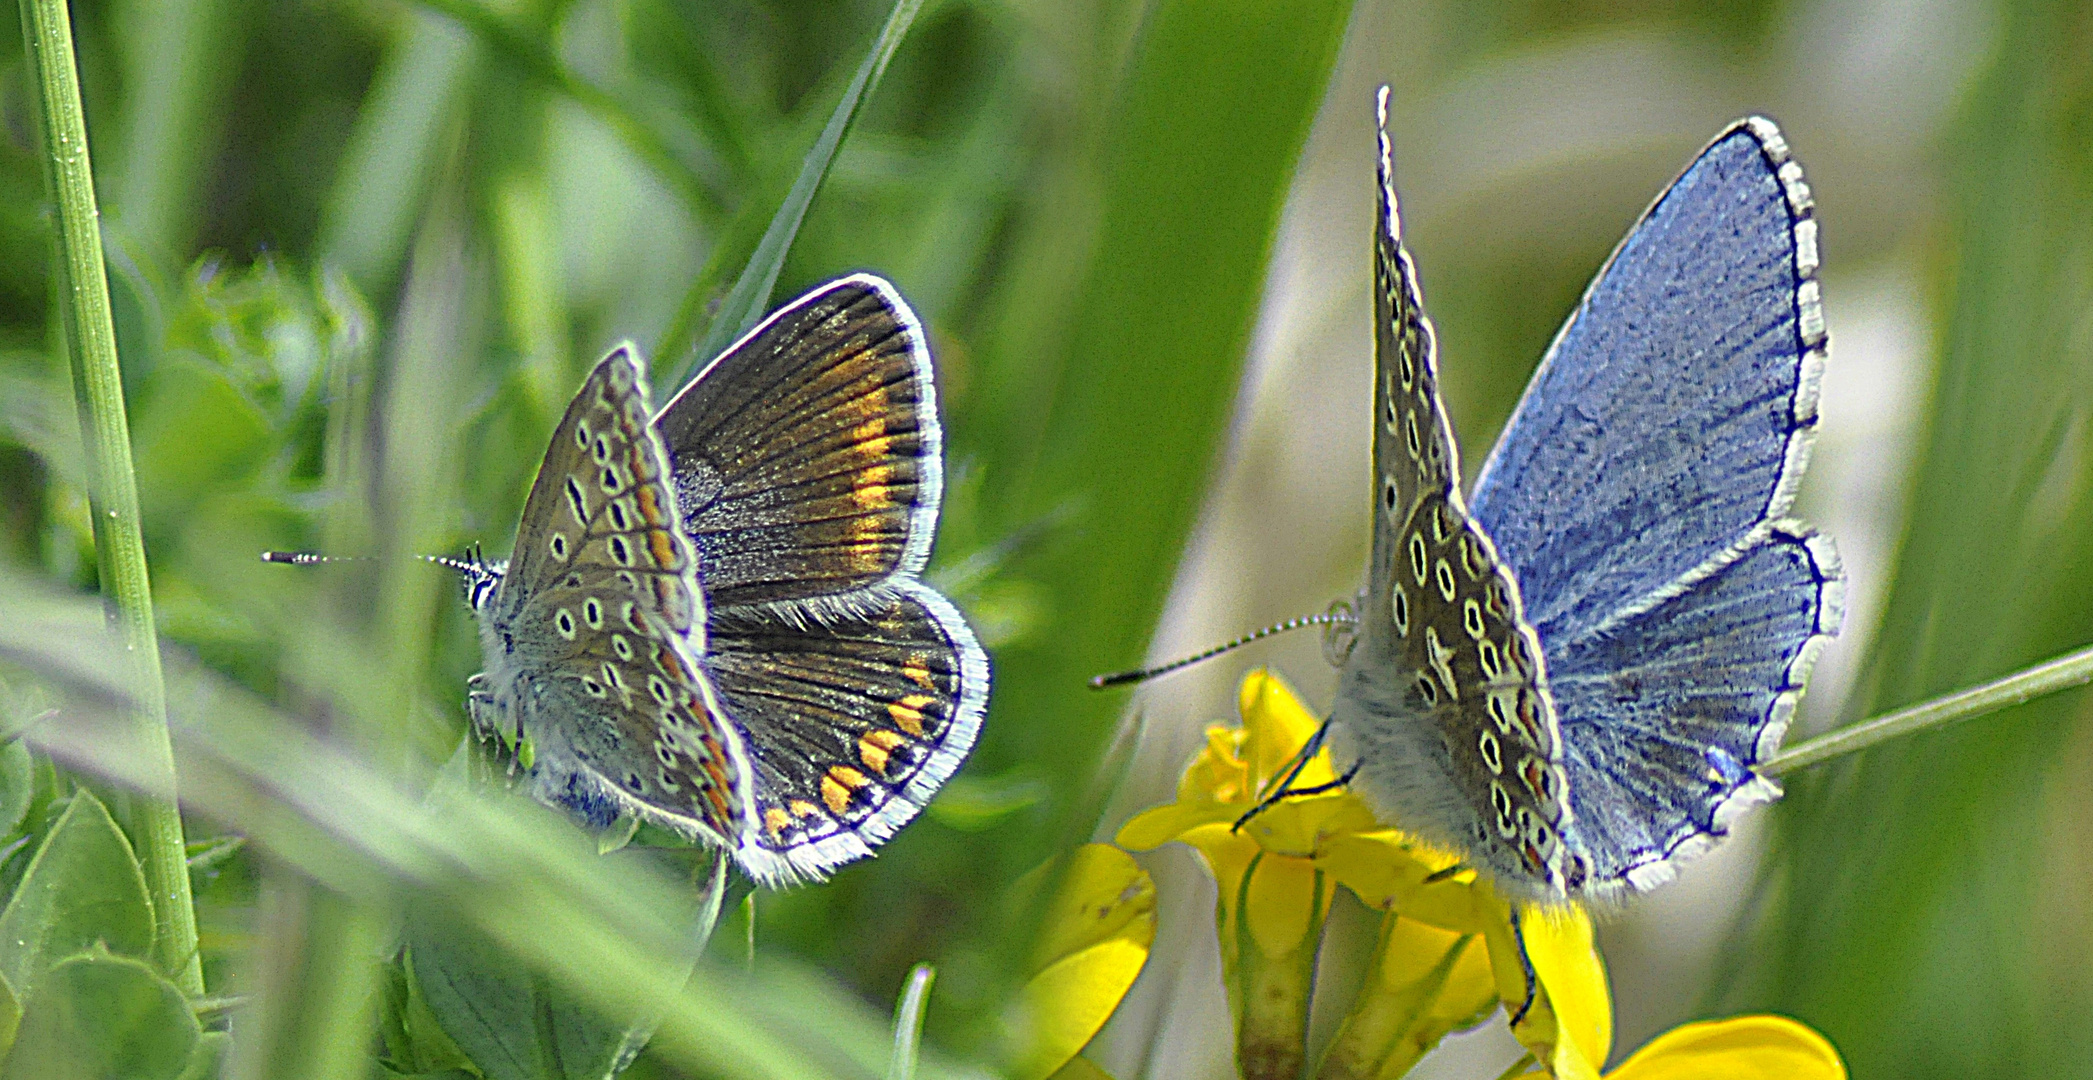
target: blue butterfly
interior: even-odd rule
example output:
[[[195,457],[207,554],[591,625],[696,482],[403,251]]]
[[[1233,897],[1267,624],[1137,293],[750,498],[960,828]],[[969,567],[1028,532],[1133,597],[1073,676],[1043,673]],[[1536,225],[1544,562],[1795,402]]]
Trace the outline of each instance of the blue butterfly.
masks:
[[[1599,273],[1551,346],[1466,500],[1452,430],[1438,393],[1436,341],[1402,237],[1392,173],[1385,87],[1379,95],[1379,207],[1375,267],[1374,527],[1368,586],[1356,598],[1356,621],[1339,637],[1340,685],[1326,734],[1335,762],[1379,815],[1429,840],[1461,849],[1510,896],[1526,900],[1609,899],[1662,885],[1680,862],[1723,837],[1741,810],[1779,797],[1779,786],[1751,768],[1778,749],[1815,656],[1841,622],[1843,576],[1831,541],[1787,517],[1808,456],[1827,341],[1819,294],[1817,232],[1810,192],[1777,127],[1760,117],[1739,121],[1719,135],[1651,206]]]

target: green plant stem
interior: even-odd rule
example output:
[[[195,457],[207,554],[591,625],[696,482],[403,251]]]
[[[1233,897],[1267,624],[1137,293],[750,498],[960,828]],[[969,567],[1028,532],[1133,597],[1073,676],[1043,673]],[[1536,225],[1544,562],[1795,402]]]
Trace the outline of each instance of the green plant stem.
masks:
[[[130,667],[131,712],[140,750],[151,768],[172,779],[173,763],[139,507],[102,248],[83,109],[65,0],[21,0],[22,26],[29,62],[38,84],[45,167],[57,212],[62,317],[89,474],[89,494],[102,592],[113,601]],[[204,992],[180,811],[174,798],[140,794],[134,798],[130,824],[157,918],[153,951],[156,964],[192,997]]]
[[[2038,697],[2093,682],[2093,646],[2051,660],[1997,680],[1861,722],[1809,739],[1758,765],[1759,773],[1775,776],[1856,752],[1898,737],[1963,721],[2033,700]]]

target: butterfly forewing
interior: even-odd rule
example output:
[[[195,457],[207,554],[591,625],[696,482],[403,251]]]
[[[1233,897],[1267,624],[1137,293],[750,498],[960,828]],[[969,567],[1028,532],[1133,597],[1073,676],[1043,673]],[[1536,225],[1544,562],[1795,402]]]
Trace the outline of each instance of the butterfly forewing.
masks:
[[[649,818],[728,846],[754,826],[753,784],[741,738],[724,715],[693,650],[703,645],[703,607],[693,549],[681,532],[666,450],[652,427],[641,370],[629,350],[620,348],[594,368],[557,428],[525,509],[515,551],[488,618],[491,675],[510,674],[506,692],[496,691],[537,747],[539,783],[550,800],[570,803],[593,793]]]
[[[940,439],[929,357],[921,326],[888,283],[869,275],[853,275],[818,288],[784,308],[712,363],[663,412],[657,423],[673,456],[685,520],[702,554],[708,598],[715,606],[812,599],[872,586],[895,574],[919,572],[927,557],[941,483]]]
[[[1401,236],[1391,170],[1384,89],[1381,102],[1379,219],[1375,246],[1376,372],[1373,456],[1376,482],[1373,551],[1359,642],[1347,660],[1332,724],[1338,747],[1359,757],[1355,786],[1393,823],[1468,849],[1476,860],[1523,892],[1558,895],[1565,889],[1565,866],[1572,866],[1560,741],[1537,640],[1523,619],[1517,585],[1461,502],[1457,450],[1436,383],[1436,343]]]

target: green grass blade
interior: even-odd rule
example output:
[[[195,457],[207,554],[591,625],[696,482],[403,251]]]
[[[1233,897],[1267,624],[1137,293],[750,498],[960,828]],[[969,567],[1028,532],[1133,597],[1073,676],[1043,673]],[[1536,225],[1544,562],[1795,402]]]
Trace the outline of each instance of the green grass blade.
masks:
[[[703,304],[718,271],[711,266],[701,274],[676,323],[659,347],[656,362],[672,364],[672,378],[658,381],[657,400],[666,401],[705,363],[762,319],[769,306],[773,290],[793,240],[840,147],[881,78],[921,6],[922,0],[897,0],[877,38],[802,163],[798,175],[694,353],[682,355],[690,323],[687,314]],[[730,255],[724,244],[712,256],[713,264]]]
[[[64,0],[21,0],[24,39],[38,86],[46,177],[57,208],[61,310],[90,477],[90,500],[102,591],[115,603],[134,705],[130,718],[153,768],[164,774],[163,795],[136,802],[129,822],[153,900],[157,926],[152,959],[186,994],[202,995],[203,985],[180,811],[174,800],[164,690],[121,377],[102,250],[96,198],[67,6]]]
[[[1059,825],[1036,842],[1008,846],[1006,872],[1021,873],[1091,826],[1096,807],[1080,805],[1125,697],[1085,692],[1088,677],[1140,662],[1220,448],[1260,302],[1270,250],[1298,156],[1322,99],[1351,5],[1345,0],[1275,5],[1249,0],[1216,4],[1166,0],[1149,9],[1109,115],[1102,150],[1095,238],[1067,311],[1012,316],[1012,325],[1071,327],[1060,346],[1022,330],[999,342],[978,380],[986,392],[972,425],[1001,435],[981,461],[1009,532],[1068,513],[1074,525],[1050,529],[1012,567],[1053,599],[1044,623],[999,653],[995,702],[979,765],[991,770],[1021,765],[1047,775],[1060,798]],[[1068,301],[1030,296],[1019,304],[1046,305]]]
[[[1998,7],[1999,38],[1956,131],[1949,138],[1946,311],[1939,368],[1892,590],[1851,708],[1863,716],[1982,681],[2093,639],[2093,428],[2093,337],[2085,332],[2093,301],[2093,86],[2083,76],[2093,37],[2083,5],[2069,0],[2014,0]],[[2087,1076],[2093,1057],[2093,989],[2082,976],[2085,919],[2079,906],[2089,865],[2074,845],[2056,843],[2084,811],[2084,695],[2071,692],[2019,707],[1991,722],[1902,740],[1797,779],[1777,819],[1774,900],[1749,953],[1766,968],[1766,983],[1742,990],[1740,1004],[1792,1013],[1824,1031],[1846,1056],[1856,1076],[1966,1077],[2046,1062],[2062,1075]]]
[[[935,967],[923,962],[912,969],[897,1006],[894,1031],[893,1053],[885,1080],[916,1080],[922,1028],[931,986],[935,976]]]

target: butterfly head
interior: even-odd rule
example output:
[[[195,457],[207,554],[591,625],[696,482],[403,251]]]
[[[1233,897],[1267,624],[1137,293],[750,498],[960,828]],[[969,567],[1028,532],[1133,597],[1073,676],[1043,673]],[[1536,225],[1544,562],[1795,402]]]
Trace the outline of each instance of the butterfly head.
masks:
[[[463,594],[472,610],[477,614],[483,613],[492,600],[507,568],[507,561],[490,563],[483,558],[479,547],[476,543],[463,558],[443,556],[420,556],[425,560],[453,570],[460,574]]]

